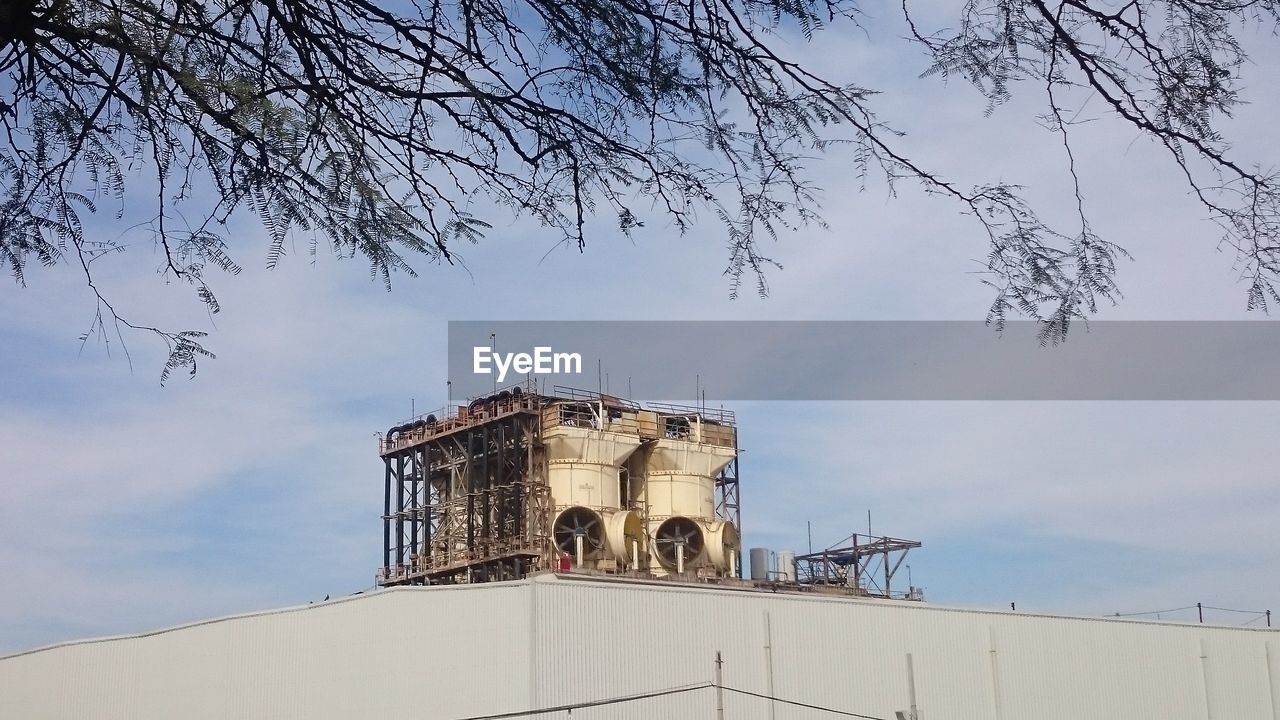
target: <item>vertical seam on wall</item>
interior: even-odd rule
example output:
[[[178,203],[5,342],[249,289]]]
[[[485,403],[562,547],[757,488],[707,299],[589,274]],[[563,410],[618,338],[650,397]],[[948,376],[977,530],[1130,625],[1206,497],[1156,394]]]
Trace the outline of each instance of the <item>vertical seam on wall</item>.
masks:
[[[528,582],[530,598],[528,677],[528,702],[527,707],[534,708],[540,707],[540,697],[537,670],[540,665],[539,658],[539,625],[540,621],[537,610],[538,587],[541,583],[535,578],[529,578]]]
[[[1199,641],[1200,653],[1200,659],[1202,674],[1202,682],[1204,691],[1205,713],[1206,720],[1213,720],[1213,715],[1211,705],[1211,689],[1209,677],[1208,659],[1206,643],[1203,637]]]
[[[1273,665],[1272,658],[1272,641],[1264,641],[1264,658],[1267,675],[1269,699],[1271,706],[1273,720],[1280,720],[1280,708],[1277,707],[1277,679]]]
[[[995,718],[997,720],[1003,720],[1003,715],[1002,698],[1000,690],[1000,681],[995,630],[995,626],[989,626],[989,644],[990,648],[989,652],[992,686],[992,695]]]

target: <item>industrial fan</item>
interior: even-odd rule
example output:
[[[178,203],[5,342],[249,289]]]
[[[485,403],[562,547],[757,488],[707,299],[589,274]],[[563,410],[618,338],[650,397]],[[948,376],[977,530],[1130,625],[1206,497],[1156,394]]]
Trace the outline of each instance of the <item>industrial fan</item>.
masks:
[[[654,536],[655,548],[659,561],[664,567],[681,572],[702,555],[705,545],[703,531],[696,522],[686,517],[672,517],[660,524]]]
[[[571,507],[560,513],[553,526],[553,533],[556,546],[560,551],[576,558],[579,563],[589,554],[600,549],[604,542],[604,531],[600,516],[595,512],[585,507]],[[578,541],[579,537],[583,538],[580,546]]]

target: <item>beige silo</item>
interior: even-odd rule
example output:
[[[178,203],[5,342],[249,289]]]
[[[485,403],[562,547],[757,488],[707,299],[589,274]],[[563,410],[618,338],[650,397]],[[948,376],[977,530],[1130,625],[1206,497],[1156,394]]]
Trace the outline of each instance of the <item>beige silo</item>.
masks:
[[[624,491],[623,465],[642,444],[634,409],[598,397],[594,401],[562,402],[544,407],[542,437],[547,465],[547,478],[552,500],[552,531],[554,544],[559,552],[568,555],[576,566],[609,571],[636,569],[647,563],[647,544],[640,516],[628,509]]]
[[[738,530],[732,523],[716,517],[716,477],[737,456],[735,427],[710,421],[695,413],[686,415],[657,415],[658,436],[643,453],[643,493],[651,552],[650,571],[657,575],[710,571],[717,575],[737,575]]]

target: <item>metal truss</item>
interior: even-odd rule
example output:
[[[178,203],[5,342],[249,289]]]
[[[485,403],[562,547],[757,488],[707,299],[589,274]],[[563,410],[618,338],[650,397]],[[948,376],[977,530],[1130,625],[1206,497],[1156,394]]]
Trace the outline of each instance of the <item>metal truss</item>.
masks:
[[[720,473],[716,479],[715,513],[717,518],[732,522],[742,538],[741,509],[739,475],[739,464],[735,442],[735,457]],[[740,578],[743,573],[742,550],[739,546],[736,566]]]
[[[847,587],[857,594],[877,597],[916,600],[923,599],[918,589],[910,586],[906,591],[892,591],[892,581],[911,549],[922,547],[922,542],[888,537],[861,535],[855,533],[832,546],[820,551],[796,557],[798,581],[802,585],[830,585]]]
[[[385,469],[383,568],[377,581],[381,585],[464,583],[521,577],[546,562],[549,540],[548,521],[550,498],[539,450],[540,417],[537,397],[516,394],[462,414],[462,421],[408,427],[384,440],[382,450]]]

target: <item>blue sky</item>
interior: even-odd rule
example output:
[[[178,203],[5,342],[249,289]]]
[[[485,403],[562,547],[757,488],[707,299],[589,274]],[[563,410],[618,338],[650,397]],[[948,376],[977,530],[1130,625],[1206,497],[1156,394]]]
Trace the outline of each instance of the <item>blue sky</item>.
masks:
[[[812,164],[831,228],[791,233],[769,250],[786,268],[770,275],[771,297],[729,300],[724,233],[707,220],[682,237],[657,217],[631,240],[617,237],[608,218],[596,223],[585,254],[557,246],[558,237],[535,223],[499,215],[489,240],[462,253],[467,268],[419,264],[420,278],[399,277],[389,295],[360,262],[307,257],[304,244],[274,272],[265,270],[265,234],[249,221],[230,230],[243,275],[214,279],[224,310],[211,319],[186,287],[161,284],[149,244],[101,266],[100,281],[129,317],[150,323],[206,329],[218,359],[159,388],[160,352],[144,335],[127,335],[133,370],[116,347],[77,341],[93,316],[90,295],[70,266],[30,272],[29,287],[0,286],[0,570],[0,651],[317,599],[370,587],[380,553],[381,468],[373,435],[393,422],[444,401],[445,322],[452,319],[982,319],[990,298],[974,273],[986,251],[979,228],[950,203],[901,184],[896,199],[875,178],[862,190],[838,153]],[[869,507],[877,530],[926,542],[910,559],[914,579],[936,603],[1103,614],[1194,604],[1280,610],[1280,489],[1271,460],[1280,407],[1263,403],[740,403],[745,543],[802,550],[808,520],[820,545],[862,528]],[[1120,270],[1125,302],[1101,314],[1107,319],[1239,319],[1249,317],[1231,255],[1215,249],[1216,231],[1189,202],[1165,158],[1128,127],[1103,119],[1077,129],[1077,157],[1095,230],[1137,256]],[[985,119],[983,99],[966,86],[914,78],[927,65],[890,16],[887,35],[819,36],[814,46],[784,43],[793,56],[886,93],[877,103],[883,119],[909,132],[903,147],[962,184],[1001,179],[1021,183],[1048,219],[1071,221],[1061,146],[1035,120],[1034,90]],[[1241,153],[1269,163],[1276,97],[1262,92],[1277,58],[1260,53],[1245,80],[1251,103],[1227,126]],[[584,283],[627,288],[594,305]],[[119,233],[104,217],[96,231]]]

